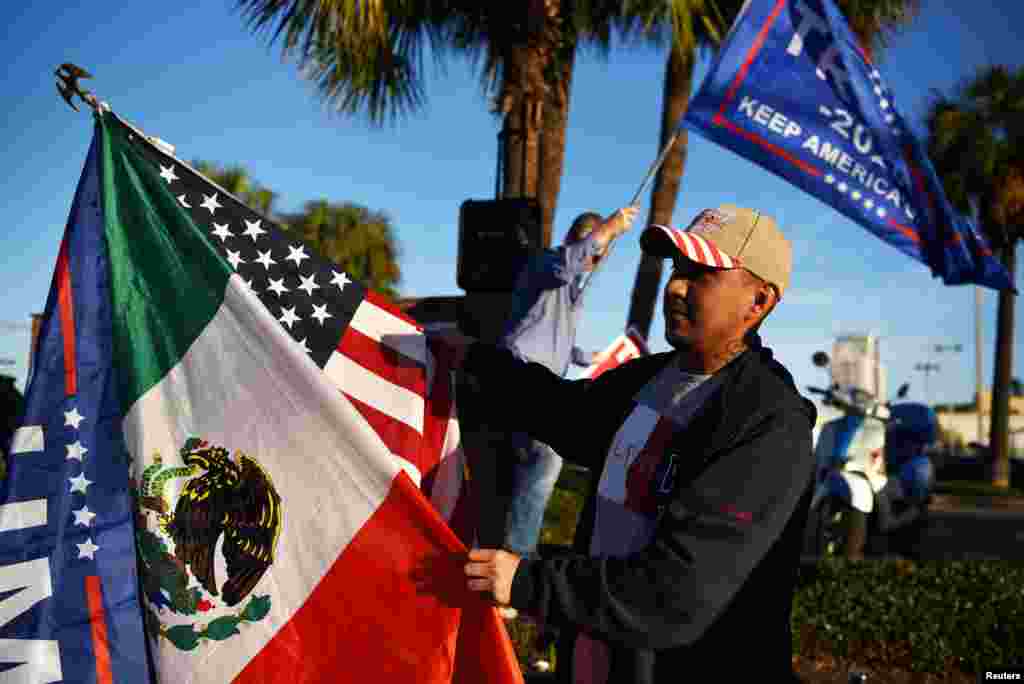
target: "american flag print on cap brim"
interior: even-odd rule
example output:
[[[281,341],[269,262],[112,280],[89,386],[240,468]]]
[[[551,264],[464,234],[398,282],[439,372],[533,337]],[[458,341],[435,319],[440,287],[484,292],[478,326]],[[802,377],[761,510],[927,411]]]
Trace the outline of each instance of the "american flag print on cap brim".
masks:
[[[730,269],[741,267],[741,260],[730,256],[715,246],[710,240],[689,232],[653,223],[645,232],[643,239],[645,249],[666,257],[674,256],[674,251],[665,248],[670,244],[684,256],[693,261],[714,268]]]

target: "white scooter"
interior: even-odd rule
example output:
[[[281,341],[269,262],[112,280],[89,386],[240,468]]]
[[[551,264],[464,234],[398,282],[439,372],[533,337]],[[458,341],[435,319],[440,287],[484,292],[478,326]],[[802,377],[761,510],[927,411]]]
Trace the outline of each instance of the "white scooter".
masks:
[[[887,483],[885,456],[886,425],[890,418],[889,404],[863,390],[834,385],[827,389],[808,387],[809,391],[823,396],[823,404],[841,409],[843,415],[826,423],[821,429],[815,445],[817,467],[814,492],[810,508],[809,552],[816,557],[835,556],[862,559],[868,533],[868,519],[875,507],[877,495]],[[823,368],[829,365],[828,355],[818,351],[813,358],[815,365]],[[904,397],[909,387],[905,384],[899,390],[898,397]]]

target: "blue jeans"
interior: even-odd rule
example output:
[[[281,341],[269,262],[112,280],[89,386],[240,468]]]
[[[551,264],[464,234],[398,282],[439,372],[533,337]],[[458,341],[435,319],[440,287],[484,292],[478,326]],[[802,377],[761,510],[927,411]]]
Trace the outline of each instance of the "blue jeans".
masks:
[[[522,433],[512,435],[517,457],[512,469],[512,494],[506,518],[505,548],[521,556],[535,554],[547,504],[552,494],[562,466],[562,458],[548,445],[531,439]]]

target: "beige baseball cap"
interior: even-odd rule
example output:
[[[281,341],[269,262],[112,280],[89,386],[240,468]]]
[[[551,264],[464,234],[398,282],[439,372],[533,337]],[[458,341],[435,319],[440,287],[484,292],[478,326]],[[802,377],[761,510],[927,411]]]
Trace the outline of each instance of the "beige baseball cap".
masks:
[[[640,237],[641,250],[653,255],[669,258],[678,254],[707,266],[726,269],[744,268],[778,288],[780,298],[789,285],[792,267],[792,247],[780,230],[775,220],[759,211],[730,204],[724,204],[716,209],[708,209],[700,212],[687,229],[683,230],[655,224],[648,227]]]

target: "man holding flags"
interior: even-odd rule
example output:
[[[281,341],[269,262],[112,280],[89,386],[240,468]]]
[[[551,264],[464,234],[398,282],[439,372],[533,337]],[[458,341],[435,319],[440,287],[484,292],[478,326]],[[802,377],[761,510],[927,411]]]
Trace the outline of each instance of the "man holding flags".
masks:
[[[789,373],[760,342],[757,330],[788,290],[793,251],[773,219],[755,210],[728,205],[702,212],[685,232],[652,224],[641,236],[641,247],[650,254],[673,259],[674,270],[664,292],[665,337],[675,351],[640,358],[589,379],[567,381],[494,347],[451,340],[496,417],[551,445],[564,457],[601,473],[585,502],[572,552],[536,559],[493,549],[471,550],[465,568],[468,587],[559,627],[559,681],[581,683],[680,681],[706,668],[727,680],[792,681],[790,613],[813,470],[811,431],[817,415],[813,405],[799,394]],[[714,58],[682,124],[798,186],[920,263],[948,285],[975,283],[995,289],[1013,289],[1013,283],[977,228],[953,211],[924,149],[896,109],[892,92],[854,37],[833,0],[748,0]],[[499,404],[499,391],[512,383],[533,399],[511,412]]]
[[[65,101],[77,94],[96,111],[96,130],[62,242],[34,356],[24,419],[10,443],[12,459],[0,499],[8,679],[48,681],[313,681],[380,677],[389,682],[519,681],[520,675],[506,632],[485,599],[529,613],[559,632],[559,678],[589,684],[675,682],[706,667],[731,679],[792,679],[790,613],[813,468],[811,438],[816,412],[756,333],[789,289],[793,251],[772,217],[730,204],[700,213],[687,230],[651,225],[640,238],[642,249],[675,265],[664,295],[665,337],[674,350],[566,381],[586,273],[636,218],[631,205],[528,266],[501,346],[449,340],[486,422],[545,446],[596,472],[571,552],[538,558],[533,551],[547,497],[515,496],[525,522],[514,516],[502,549],[467,549],[452,531],[462,491],[462,463],[452,460],[456,420],[446,356],[393,306],[217,187],[75,84],[88,73],[66,63],[57,73]],[[1013,285],[977,229],[952,211],[923,149],[904,122],[880,73],[858,47],[833,0],[748,0],[688,110],[685,125],[799,186],[923,265],[949,285],[972,282],[1002,290]],[[454,473],[444,513],[437,505],[438,472]]]
[[[637,359],[589,380],[567,381],[537,363],[523,363],[501,348],[451,338],[464,371],[475,381],[494,421],[548,443],[563,456],[600,474],[584,506],[572,553],[528,559],[502,550],[471,550],[465,569],[469,588],[528,613],[559,630],[559,675],[563,682],[677,682],[683,672],[698,672],[705,666],[732,679],[754,674],[772,681],[792,679],[790,612],[813,465],[810,433],[816,417],[814,406],[799,394],[789,373],[760,342],[756,330],[788,289],[793,250],[773,220],[759,211],[728,205],[702,212],[686,231],[651,225],[640,238],[646,252],[673,260],[674,270],[664,294],[666,338],[674,350]],[[514,383],[531,400],[511,411],[500,400],[504,388]]]

